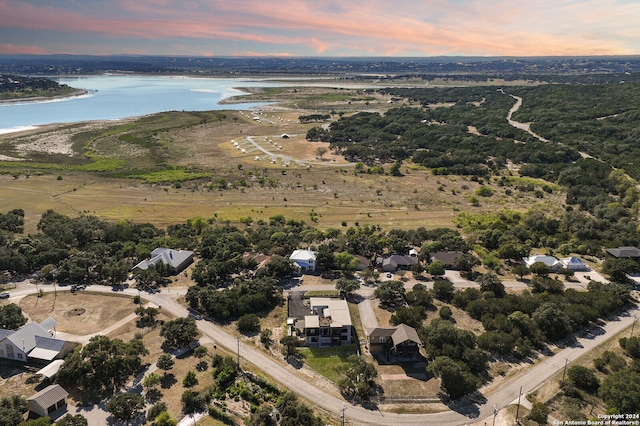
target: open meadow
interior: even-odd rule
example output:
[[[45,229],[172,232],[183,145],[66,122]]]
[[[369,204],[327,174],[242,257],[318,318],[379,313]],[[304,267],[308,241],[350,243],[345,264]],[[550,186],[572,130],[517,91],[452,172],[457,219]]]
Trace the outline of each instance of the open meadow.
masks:
[[[323,229],[359,225],[378,225],[383,228],[449,227],[459,211],[493,211],[505,207],[525,210],[539,203],[547,208],[560,204],[560,193],[546,194],[538,199],[533,192],[506,191],[496,185],[494,195],[470,202],[482,182],[459,176],[435,176],[429,171],[405,162],[401,168],[402,176],[354,171],[354,166],[328,150],[328,143],[308,141],[305,136],[310,128],[330,123],[300,123],[299,116],[310,114],[329,114],[332,120],[357,111],[383,111],[389,108],[389,100],[382,96],[366,94],[360,89],[281,88],[270,93],[260,91],[246,99],[279,101],[255,111],[170,112],[129,120],[45,127],[37,130],[0,136],[0,198],[7,209],[21,208],[25,211],[26,231],[33,231],[42,213],[49,209],[68,215],[90,214],[106,220],[148,222],[163,226],[198,217],[213,221],[263,220],[275,215],[301,220]]]

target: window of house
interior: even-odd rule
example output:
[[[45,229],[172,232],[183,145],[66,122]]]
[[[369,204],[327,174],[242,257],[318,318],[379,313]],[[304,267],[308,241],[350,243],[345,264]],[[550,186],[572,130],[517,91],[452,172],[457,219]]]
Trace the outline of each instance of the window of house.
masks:
[[[386,342],[386,338],[385,336],[381,336],[380,338],[379,336],[379,342],[383,343]]]

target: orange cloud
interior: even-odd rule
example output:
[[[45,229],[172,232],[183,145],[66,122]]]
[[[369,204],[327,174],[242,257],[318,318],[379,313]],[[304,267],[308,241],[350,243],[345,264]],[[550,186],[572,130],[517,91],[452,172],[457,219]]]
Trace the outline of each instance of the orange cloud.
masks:
[[[30,46],[7,44],[0,44],[0,53],[3,54],[34,54],[32,55],[46,54],[50,53],[43,48],[39,46]]]
[[[63,4],[58,7],[42,5],[36,0],[0,0],[0,28],[90,35],[115,44],[127,38],[127,48],[133,51],[136,38],[152,43],[157,40],[156,49],[180,45],[189,50],[191,44],[205,43],[209,46],[198,50],[213,50],[233,54],[229,46],[233,44],[240,51],[264,55],[272,51],[304,52],[308,54],[425,55],[456,54],[491,55],[549,55],[640,54],[640,27],[636,22],[640,12],[640,4],[613,0],[539,0],[535,2],[515,0],[395,0],[392,5],[388,1],[368,0],[366,4],[333,0],[281,0],[276,4],[262,0],[185,0],[115,0],[108,2],[80,2],[72,9]]]

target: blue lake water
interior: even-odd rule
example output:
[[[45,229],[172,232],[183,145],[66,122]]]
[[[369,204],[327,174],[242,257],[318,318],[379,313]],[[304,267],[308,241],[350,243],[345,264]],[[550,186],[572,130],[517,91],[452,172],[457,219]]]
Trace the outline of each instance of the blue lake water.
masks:
[[[228,97],[243,94],[236,87],[273,87],[279,84],[244,80],[181,77],[127,76],[111,75],[56,78],[55,80],[63,84],[90,91],[88,95],[49,101],[0,104],[0,133],[52,123],[71,123],[95,120],[112,120],[139,116],[166,111],[177,111],[232,110],[248,109],[263,104],[251,103],[229,104],[220,105],[220,101]]]

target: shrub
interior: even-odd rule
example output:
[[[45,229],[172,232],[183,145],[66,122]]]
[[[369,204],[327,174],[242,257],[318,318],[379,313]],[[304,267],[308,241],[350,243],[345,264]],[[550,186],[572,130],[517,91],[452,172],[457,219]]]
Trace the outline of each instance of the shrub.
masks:
[[[255,314],[245,314],[238,319],[237,323],[237,327],[240,332],[245,333],[257,332],[260,331],[260,318]]]

